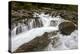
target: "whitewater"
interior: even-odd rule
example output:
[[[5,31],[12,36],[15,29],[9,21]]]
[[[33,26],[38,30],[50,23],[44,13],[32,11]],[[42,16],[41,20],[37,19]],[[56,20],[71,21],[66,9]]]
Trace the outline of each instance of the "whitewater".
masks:
[[[61,16],[52,17],[48,14],[44,14],[44,12],[40,13],[42,14],[34,13],[34,16],[32,17],[39,17],[43,24],[43,27],[33,28],[31,26],[31,29],[29,31],[25,25],[24,26],[22,25],[20,24],[13,29],[11,33],[11,45],[12,43],[11,51],[13,52],[19,47],[25,43],[27,43],[33,39],[44,34],[46,32],[54,32],[52,31],[56,32],[54,31],[59,31],[59,24],[63,22],[67,21],[69,20],[65,20],[60,17]],[[75,31],[70,34],[72,35],[65,36],[67,35],[63,35],[58,32],[57,35],[56,35],[52,37],[49,38],[59,37],[59,39],[54,46],[54,48],[51,43],[50,41],[49,45],[43,50],[49,50],[47,51],[52,50],[50,51],[54,50],[58,50],[69,49],[75,49],[79,47],[77,47],[78,43],[78,36],[77,38],[78,34],[77,30],[75,30]],[[16,35],[16,29],[21,25],[22,27],[24,32],[20,33],[21,34]],[[54,26],[50,26],[51,21],[55,21]],[[32,26],[33,21],[29,24]]]

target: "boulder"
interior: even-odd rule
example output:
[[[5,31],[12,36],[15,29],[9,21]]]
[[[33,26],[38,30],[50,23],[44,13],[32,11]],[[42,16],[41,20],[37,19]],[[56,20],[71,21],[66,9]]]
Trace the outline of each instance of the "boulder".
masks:
[[[25,43],[22,45],[15,51],[13,52],[23,52],[36,51],[41,51],[46,47],[47,47],[50,41],[50,39],[48,39],[48,33],[46,31],[42,36],[34,38],[34,39],[27,43]]]
[[[61,33],[61,34],[66,35],[70,35],[75,29],[75,25],[71,22],[61,22],[63,23],[59,24],[59,29]]]

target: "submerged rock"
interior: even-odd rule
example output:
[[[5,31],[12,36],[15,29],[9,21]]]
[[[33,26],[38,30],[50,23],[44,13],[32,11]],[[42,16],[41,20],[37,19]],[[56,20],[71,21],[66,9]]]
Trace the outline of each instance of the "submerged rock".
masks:
[[[49,32],[48,34],[49,39],[50,38],[56,35],[57,35],[57,31],[53,32]]]
[[[56,26],[57,24],[57,22],[52,20],[50,23],[50,26]]]
[[[71,22],[63,22],[59,25],[59,29],[61,33],[61,34],[66,35],[70,35],[75,29],[75,25]]]
[[[59,46],[60,43],[56,43],[59,42],[59,37],[54,37],[53,39],[52,37],[52,42],[51,43],[54,48],[57,48],[55,47]]]
[[[22,45],[15,51],[13,52],[23,52],[36,51],[42,51],[47,45],[48,47],[48,45],[50,41],[50,39],[48,39],[48,33],[47,32],[42,35],[42,36],[34,38],[34,39],[27,43],[25,43]]]

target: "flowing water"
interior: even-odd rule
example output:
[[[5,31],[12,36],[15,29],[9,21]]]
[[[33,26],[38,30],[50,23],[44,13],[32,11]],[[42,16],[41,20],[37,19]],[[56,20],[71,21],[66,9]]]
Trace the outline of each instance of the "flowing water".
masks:
[[[49,14],[44,15],[46,14],[43,13],[39,14],[38,13],[34,13],[34,15],[35,19],[30,19],[26,20],[26,24],[22,23],[17,23],[19,24],[15,27],[14,28],[11,32],[12,34],[12,36],[18,35],[17,34],[27,30],[30,30],[34,28],[41,27],[55,27],[59,25],[63,20],[64,22],[63,18],[62,20],[60,16],[54,17],[49,16]],[[40,17],[38,18],[35,17]]]
[[[29,19],[23,20],[27,23],[22,22],[24,23],[18,23],[18,25],[13,28],[11,32],[12,42],[12,52],[16,50],[17,48],[23,44],[28,42],[38,36],[40,36],[46,32],[57,31],[60,29],[58,28],[60,23],[65,22],[63,21],[67,21],[69,20],[65,20],[60,17],[61,16],[55,16],[57,17],[53,16],[53,17],[48,14],[44,14],[44,12],[40,13],[42,14],[34,13],[34,17],[33,15],[34,19]],[[74,49],[79,48],[77,46],[78,40],[78,36],[77,38],[78,34],[76,33],[78,33],[76,29],[75,31],[70,34],[72,35],[65,36],[67,35],[63,35],[58,32],[56,36],[54,37],[50,37],[51,39],[57,37],[59,38],[58,41],[57,40],[54,46],[52,44],[53,40],[51,40],[50,44],[43,50],[55,50],[70,49]]]

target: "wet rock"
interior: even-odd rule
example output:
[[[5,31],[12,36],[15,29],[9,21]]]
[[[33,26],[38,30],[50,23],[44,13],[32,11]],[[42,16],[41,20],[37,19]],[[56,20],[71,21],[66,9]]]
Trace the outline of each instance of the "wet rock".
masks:
[[[53,39],[52,37],[52,42],[51,43],[55,49],[58,45],[59,46],[60,43],[58,43],[59,41],[59,37],[54,37]]]
[[[48,33],[48,37],[50,37],[50,38],[56,35],[57,35],[57,31],[53,32]]]
[[[75,29],[75,25],[71,22],[63,22],[59,25],[59,29],[61,33],[61,34],[66,35],[70,35]]]
[[[67,11],[63,10],[65,11],[60,11],[60,15],[63,19],[72,21],[73,23],[78,24],[78,13],[74,11],[73,12]]]
[[[29,42],[22,45],[15,51],[13,52],[23,52],[36,51],[42,51],[47,45],[48,47],[48,45],[50,41],[50,39],[48,39],[48,33],[47,32],[42,35],[42,36],[34,38],[34,39]]]
[[[27,10],[21,9],[23,10],[16,10],[18,11],[12,10],[11,13],[12,11],[11,16],[12,20],[11,18],[11,23],[15,23],[17,21],[18,22],[26,18],[27,19],[28,18],[32,18],[33,16],[33,12]]]
[[[57,24],[57,22],[52,20],[50,23],[50,26],[56,26]]]

